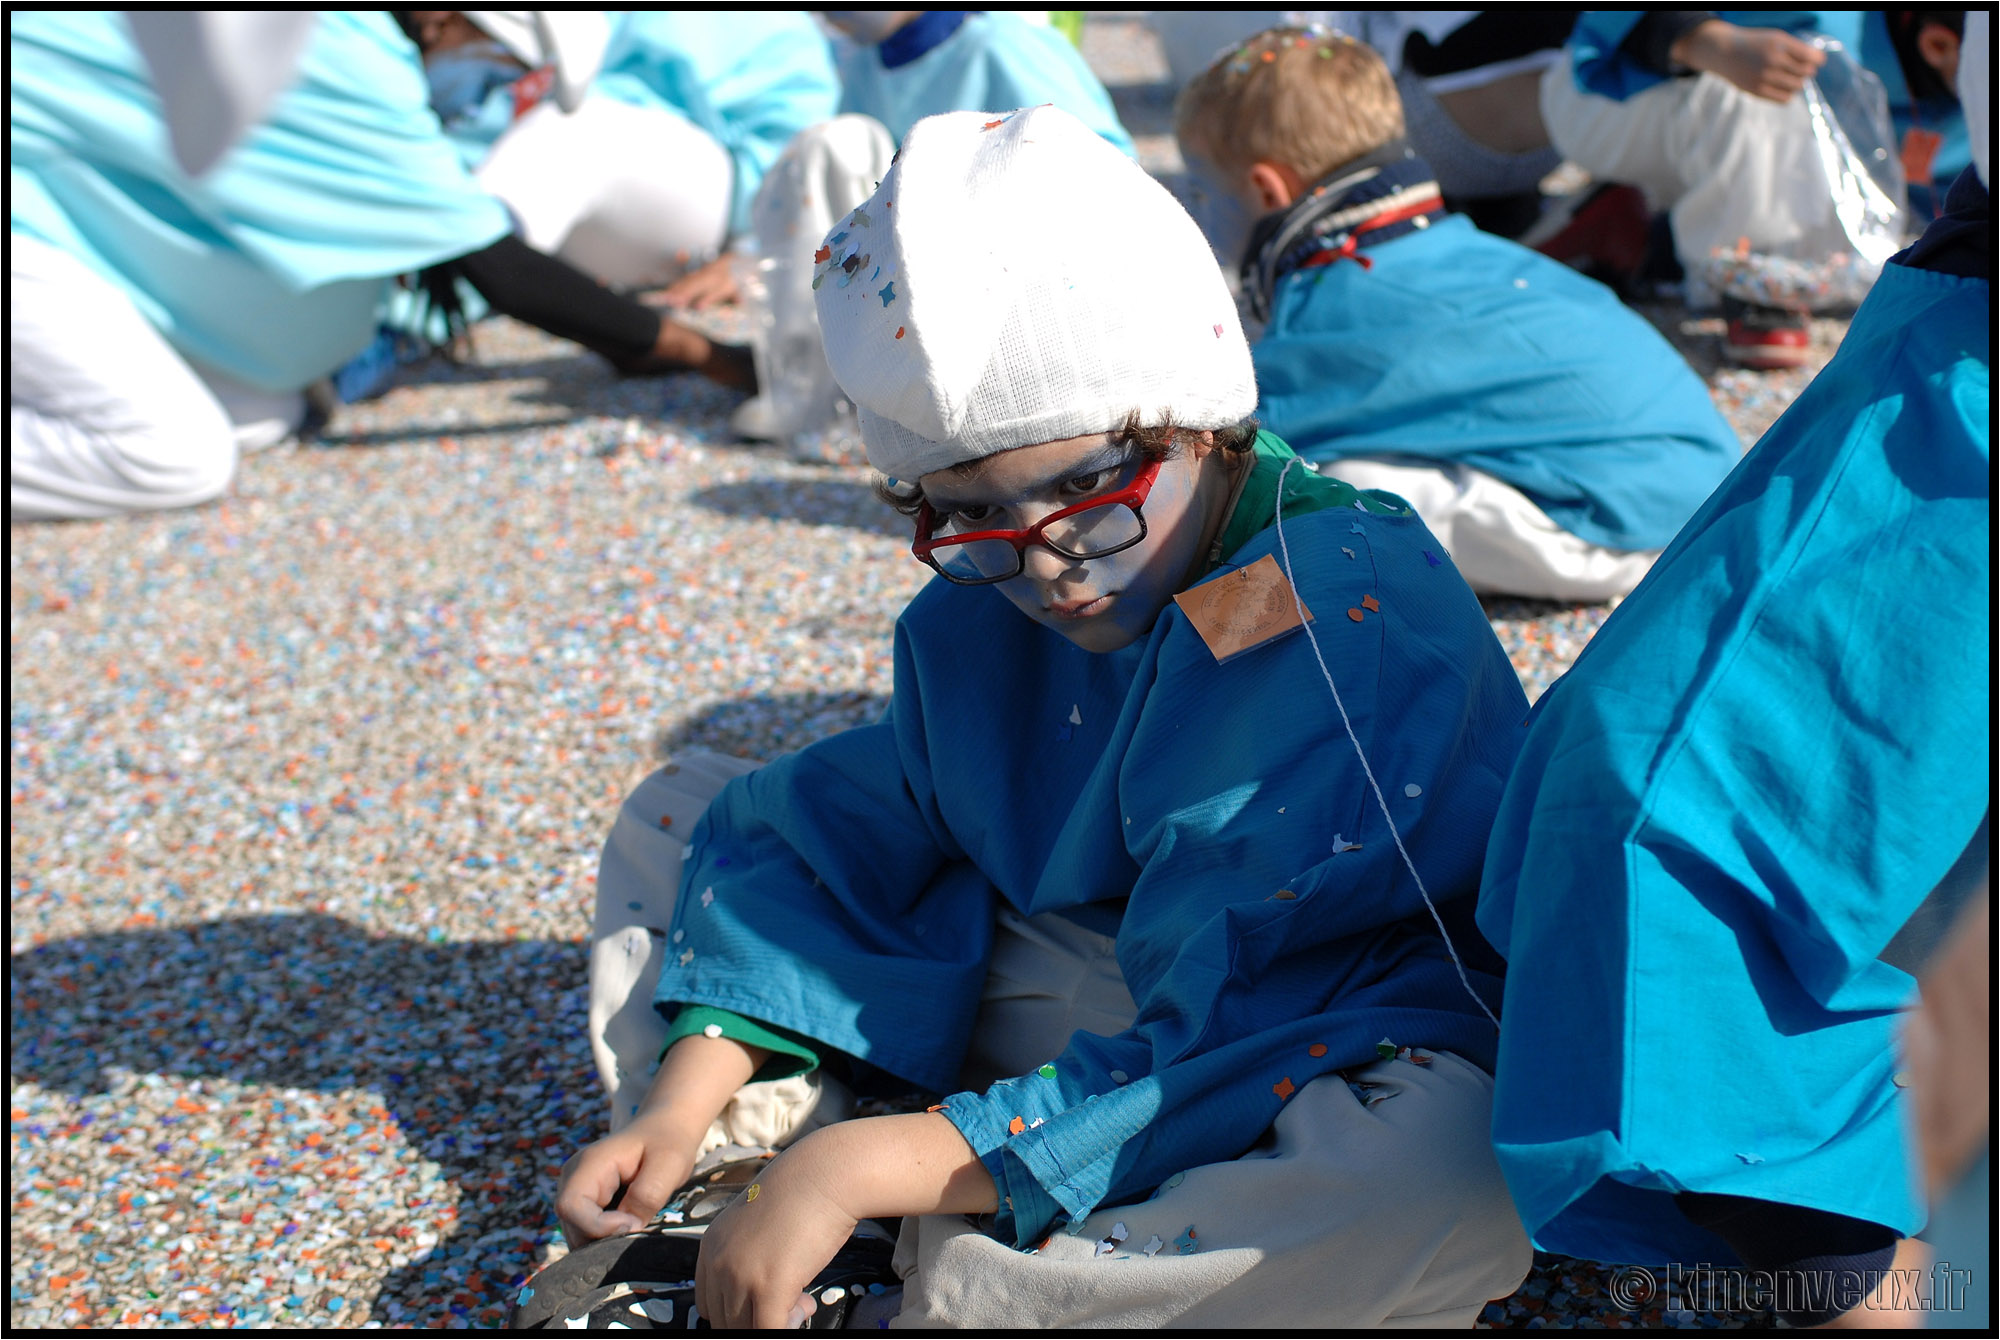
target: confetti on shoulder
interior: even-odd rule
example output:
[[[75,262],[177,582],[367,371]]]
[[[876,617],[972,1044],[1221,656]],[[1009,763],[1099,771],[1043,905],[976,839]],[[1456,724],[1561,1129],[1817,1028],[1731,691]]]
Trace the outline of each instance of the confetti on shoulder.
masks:
[[[1023,1133],[1026,1128],[1026,1122],[1021,1116],[1015,1115],[1008,1124],[1008,1133],[1016,1135]]]
[[[885,308],[897,298],[892,280],[877,292]]]
[[[1193,1254],[1200,1249],[1194,1225],[1190,1224],[1183,1233],[1175,1241],[1176,1252],[1181,1255]]]
[[[1150,1258],[1156,1256],[1163,1248],[1165,1244],[1159,1236],[1153,1235],[1144,1247],[1140,1249],[1141,1255]]]
[[[1295,1086],[1289,1076],[1284,1076],[1278,1083],[1273,1086],[1272,1090],[1281,1100],[1288,1100],[1296,1090]]]

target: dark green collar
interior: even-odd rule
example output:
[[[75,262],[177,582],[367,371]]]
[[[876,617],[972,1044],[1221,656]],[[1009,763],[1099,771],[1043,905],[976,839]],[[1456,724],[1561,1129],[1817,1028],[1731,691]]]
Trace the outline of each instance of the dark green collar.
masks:
[[[1221,561],[1208,569],[1229,565],[1229,558],[1259,533],[1273,524],[1277,500],[1278,482],[1287,462],[1300,459],[1281,438],[1260,430],[1253,445],[1253,465],[1233,511],[1222,532],[1219,547]],[[1315,474],[1301,461],[1284,478],[1284,515],[1288,519],[1325,509],[1359,506],[1368,513],[1384,515],[1409,515],[1406,505],[1386,501],[1394,495],[1366,493],[1334,478]]]

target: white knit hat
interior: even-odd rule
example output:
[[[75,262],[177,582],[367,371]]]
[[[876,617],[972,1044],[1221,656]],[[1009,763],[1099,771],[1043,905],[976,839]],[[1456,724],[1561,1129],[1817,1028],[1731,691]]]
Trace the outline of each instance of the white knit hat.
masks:
[[[1144,426],[1227,427],[1250,415],[1257,400],[1253,369],[1232,299],[1201,231],[1170,194],[1136,164],[1065,111],[1044,105],[1011,113],[954,113],[923,119],[910,130],[895,164],[872,196],[834,227],[816,256],[814,283],[827,358],[839,383],[857,406],[870,463],[887,476],[906,479],[1017,447],[1114,430],[1136,409]]]

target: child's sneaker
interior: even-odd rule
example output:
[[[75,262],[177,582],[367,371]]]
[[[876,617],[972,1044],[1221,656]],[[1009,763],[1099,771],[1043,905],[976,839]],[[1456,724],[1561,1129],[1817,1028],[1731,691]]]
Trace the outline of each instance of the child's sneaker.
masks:
[[[1725,296],[1724,307],[1726,326],[1724,354],[1728,360],[1742,367],[1757,370],[1782,370],[1803,366],[1811,357],[1810,321],[1804,312],[1760,306]]]

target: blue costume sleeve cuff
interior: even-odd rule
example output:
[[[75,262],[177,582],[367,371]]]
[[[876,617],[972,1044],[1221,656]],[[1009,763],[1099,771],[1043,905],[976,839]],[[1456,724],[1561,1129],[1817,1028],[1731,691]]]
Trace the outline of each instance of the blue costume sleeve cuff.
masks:
[[[1042,1145],[1038,1127],[1061,1107],[1061,1094],[1052,1082],[1033,1076],[998,1084],[986,1094],[964,1092],[947,1098],[939,1108],[957,1127],[994,1179],[998,1208],[988,1228],[992,1235],[1023,1249],[1037,1244],[1061,1223],[1082,1217],[1051,1195],[1022,1151],[1026,1147]]]

